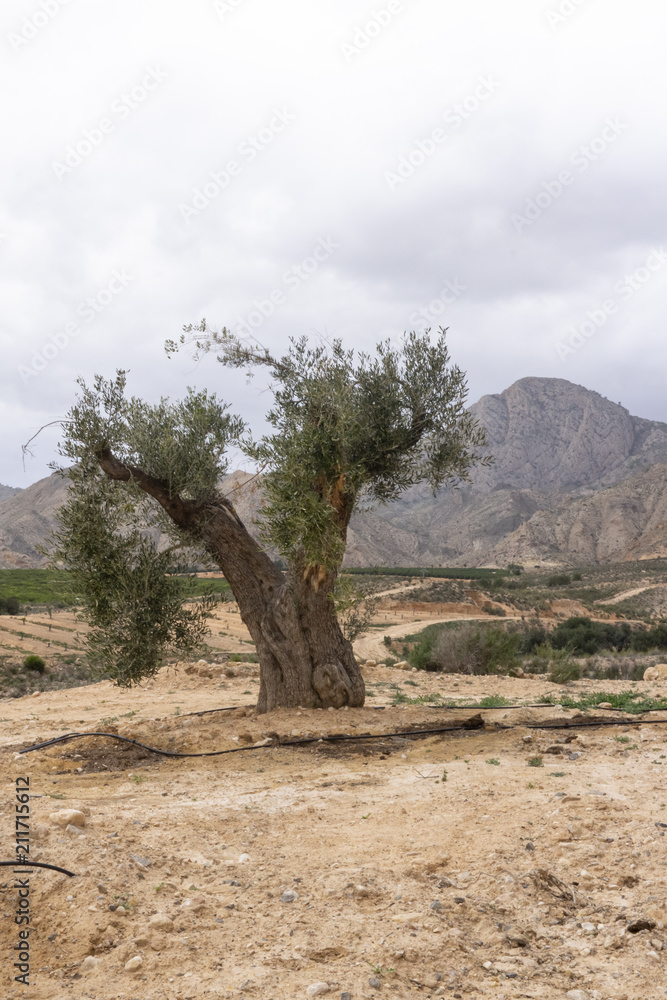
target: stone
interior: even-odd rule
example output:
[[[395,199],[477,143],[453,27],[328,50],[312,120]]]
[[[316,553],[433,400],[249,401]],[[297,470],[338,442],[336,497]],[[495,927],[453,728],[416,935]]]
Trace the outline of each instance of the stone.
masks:
[[[85,826],[85,816],[83,812],[73,809],[63,809],[50,814],[49,821],[55,825],[65,828],[69,825],[82,828]]]
[[[441,903],[438,899],[430,904],[430,909],[436,912],[441,912],[443,908]]]
[[[292,890],[287,890],[282,893],[280,899],[282,902],[289,903],[296,901],[299,897],[299,895],[296,891]]]
[[[246,863],[250,861],[250,857],[247,853],[243,853],[239,858],[239,863]]]
[[[347,992],[342,992],[341,995],[340,1000],[352,1000],[351,995],[351,993]]]
[[[310,997],[327,994],[330,990],[328,983],[324,982],[317,982],[309,986],[306,991],[306,995]]]
[[[130,857],[137,866],[142,869],[148,869],[152,863],[147,858],[130,853]]]
[[[102,965],[102,960],[90,955],[83,960],[80,967],[80,971],[84,973],[88,973],[96,971]]]
[[[408,661],[402,660],[395,663],[394,666],[395,669],[407,669],[409,666]]]
[[[603,703],[598,703],[598,708],[605,709],[612,709],[613,707],[611,703],[607,702],[601,702]]]
[[[137,971],[142,968],[143,964],[143,960],[141,956],[135,956],[127,961],[124,966],[125,971],[132,972]]]
[[[568,991],[566,997],[570,1000],[589,1000],[589,995],[587,991],[576,989]]]
[[[635,934],[645,930],[653,930],[656,926],[656,922],[646,918],[637,918],[628,924],[627,928],[628,932]]]
[[[380,988],[381,986],[381,981],[376,977],[371,977],[369,980],[369,985],[374,988]]]
[[[149,925],[153,928],[157,930],[171,932],[174,928],[173,922],[169,916],[163,913],[156,913],[149,918]]]
[[[372,659],[369,659],[365,661],[364,666],[369,667],[375,666],[377,665],[377,661]]]
[[[648,667],[643,674],[643,679],[647,681],[652,681],[663,680],[667,678],[667,664],[660,663],[653,666]]]

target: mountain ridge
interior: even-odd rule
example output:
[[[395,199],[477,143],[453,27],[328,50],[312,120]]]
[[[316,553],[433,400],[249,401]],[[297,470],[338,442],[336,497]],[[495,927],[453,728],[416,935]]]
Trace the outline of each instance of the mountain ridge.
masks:
[[[469,410],[487,427],[488,450],[494,457],[493,465],[473,469],[471,483],[432,496],[425,485],[413,487],[392,504],[357,514],[351,520],[344,566],[505,565],[509,562],[560,564],[614,561],[667,554],[667,444],[667,424],[631,415],[627,409],[597,393],[563,379],[530,377],[518,380],[502,392],[481,397]],[[55,511],[65,498],[68,482],[55,474],[0,501],[0,566],[44,565],[35,547],[44,542],[54,524]],[[221,485],[254,535],[261,501],[261,478],[242,472],[227,475]]]

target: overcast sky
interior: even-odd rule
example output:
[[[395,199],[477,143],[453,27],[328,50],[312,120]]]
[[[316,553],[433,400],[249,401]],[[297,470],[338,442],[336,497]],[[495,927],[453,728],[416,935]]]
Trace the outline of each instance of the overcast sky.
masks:
[[[188,385],[213,388],[258,429],[269,398],[209,357],[196,365],[187,354],[166,358],[163,343],[200,318],[250,335],[277,351],[291,335],[341,337],[348,346],[366,348],[409,329],[446,325],[452,358],[468,372],[470,402],[530,375],[565,378],[595,389],[641,416],[667,420],[665,309],[667,305],[667,131],[664,124],[664,49],[667,9],[660,0],[472,0],[457,5],[436,0],[282,0],[113,0],[5,0],[0,15],[3,156],[0,219],[0,332],[3,362],[0,404],[0,483],[23,487],[45,475],[56,454],[57,430],[43,432],[24,471],[20,447],[39,426],[63,416],[74,399],[76,377],[130,368],[130,392],[151,399],[181,395]]]

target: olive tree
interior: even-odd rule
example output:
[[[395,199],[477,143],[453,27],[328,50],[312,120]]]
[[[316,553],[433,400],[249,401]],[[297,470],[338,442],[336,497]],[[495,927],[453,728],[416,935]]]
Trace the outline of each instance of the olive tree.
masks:
[[[241,340],[227,330],[213,331],[204,322],[185,328],[179,344],[167,342],[168,354],[194,342],[196,357],[212,351],[224,368],[268,372],[274,401],[267,417],[271,431],[257,440],[214,394],[190,390],[182,402],[151,405],[125,395],[125,372],[108,382],[98,376],[91,388],[80,382],[82,390],[66,421],[61,454],[73,462],[70,499],[63,512],[58,539],[60,562],[81,574],[88,615],[104,636],[114,632],[114,615],[105,596],[104,572],[111,590],[141,565],[142,578],[154,582],[168,568],[163,553],[147,541],[147,527],[168,530],[175,546],[192,546],[218,565],[226,577],[256,648],[260,667],[259,713],[283,706],[334,707],[363,705],[365,692],[362,676],[336,614],[335,584],[345,551],[347,530],[353,513],[371,504],[390,504],[416,483],[428,483],[433,491],[469,478],[469,469],[483,458],[484,432],[465,407],[467,388],[464,373],[450,362],[444,331],[406,334],[396,349],[386,340],[371,355],[344,349],[341,341],[313,346],[307,338],[293,339],[282,356]],[[220,487],[230,445],[240,447],[261,469],[260,541],[255,540]],[[185,645],[201,632],[202,617],[186,620],[169,601],[150,600],[150,586],[143,602],[133,593],[137,618],[147,639],[154,630],[152,659],[145,672],[155,669],[160,645]],[[119,566],[114,584],[108,570]]]

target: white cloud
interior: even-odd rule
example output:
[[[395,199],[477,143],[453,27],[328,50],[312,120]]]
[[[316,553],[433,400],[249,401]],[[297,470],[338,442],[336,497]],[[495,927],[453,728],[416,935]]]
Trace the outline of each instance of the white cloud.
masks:
[[[665,8],[655,0],[638,0],[630,13],[617,1],[585,0],[553,29],[546,15],[560,3],[522,0],[445,5],[436,0],[401,0],[399,12],[348,62],[340,48],[387,3],[361,7],[350,0],[306,0],[179,3],[173,0],[64,3],[23,46],[8,38],[41,8],[32,0],[13,0],[0,12],[0,85],[14,96],[0,110],[4,152],[0,175],[5,198],[0,213],[0,335],[2,354],[0,482],[23,486],[45,473],[58,432],[46,432],[24,474],[19,447],[39,425],[64,414],[73,399],[76,376],[129,368],[132,391],[150,398],[181,394],[187,384],[209,384],[249,418],[260,421],[267,397],[250,393],[238,374],[181,355],[168,362],[162,342],[204,316],[218,326],[248,315],[328,233],[340,248],[262,323],[261,339],[278,348],[290,335],[319,331],[365,349],[388,335],[396,336],[456,278],[465,288],[437,318],[450,328],[451,355],[469,374],[471,396],[500,391],[522,375],[565,376],[621,401],[637,414],[667,420],[663,381],[667,350],[662,330],[667,283],[662,271],[563,366],[553,345],[606,297],[615,280],[667,241],[667,209],[661,196],[667,154],[662,105]],[[510,217],[568,165],[573,151],[593,140],[616,117],[629,127],[533,224],[517,232]],[[427,138],[446,112],[473,94],[482,77],[502,84],[396,191],[389,190],[384,173]],[[106,287],[115,269],[136,276],[34,379],[22,380],[19,368],[75,318],[80,304]],[[179,207],[238,155],[241,144],[267,127],[278,107],[295,118],[185,224]],[[83,161],[59,181],[51,165],[107,117],[114,125]],[[113,109],[123,94],[140,86],[151,66],[165,75],[122,120]]]

